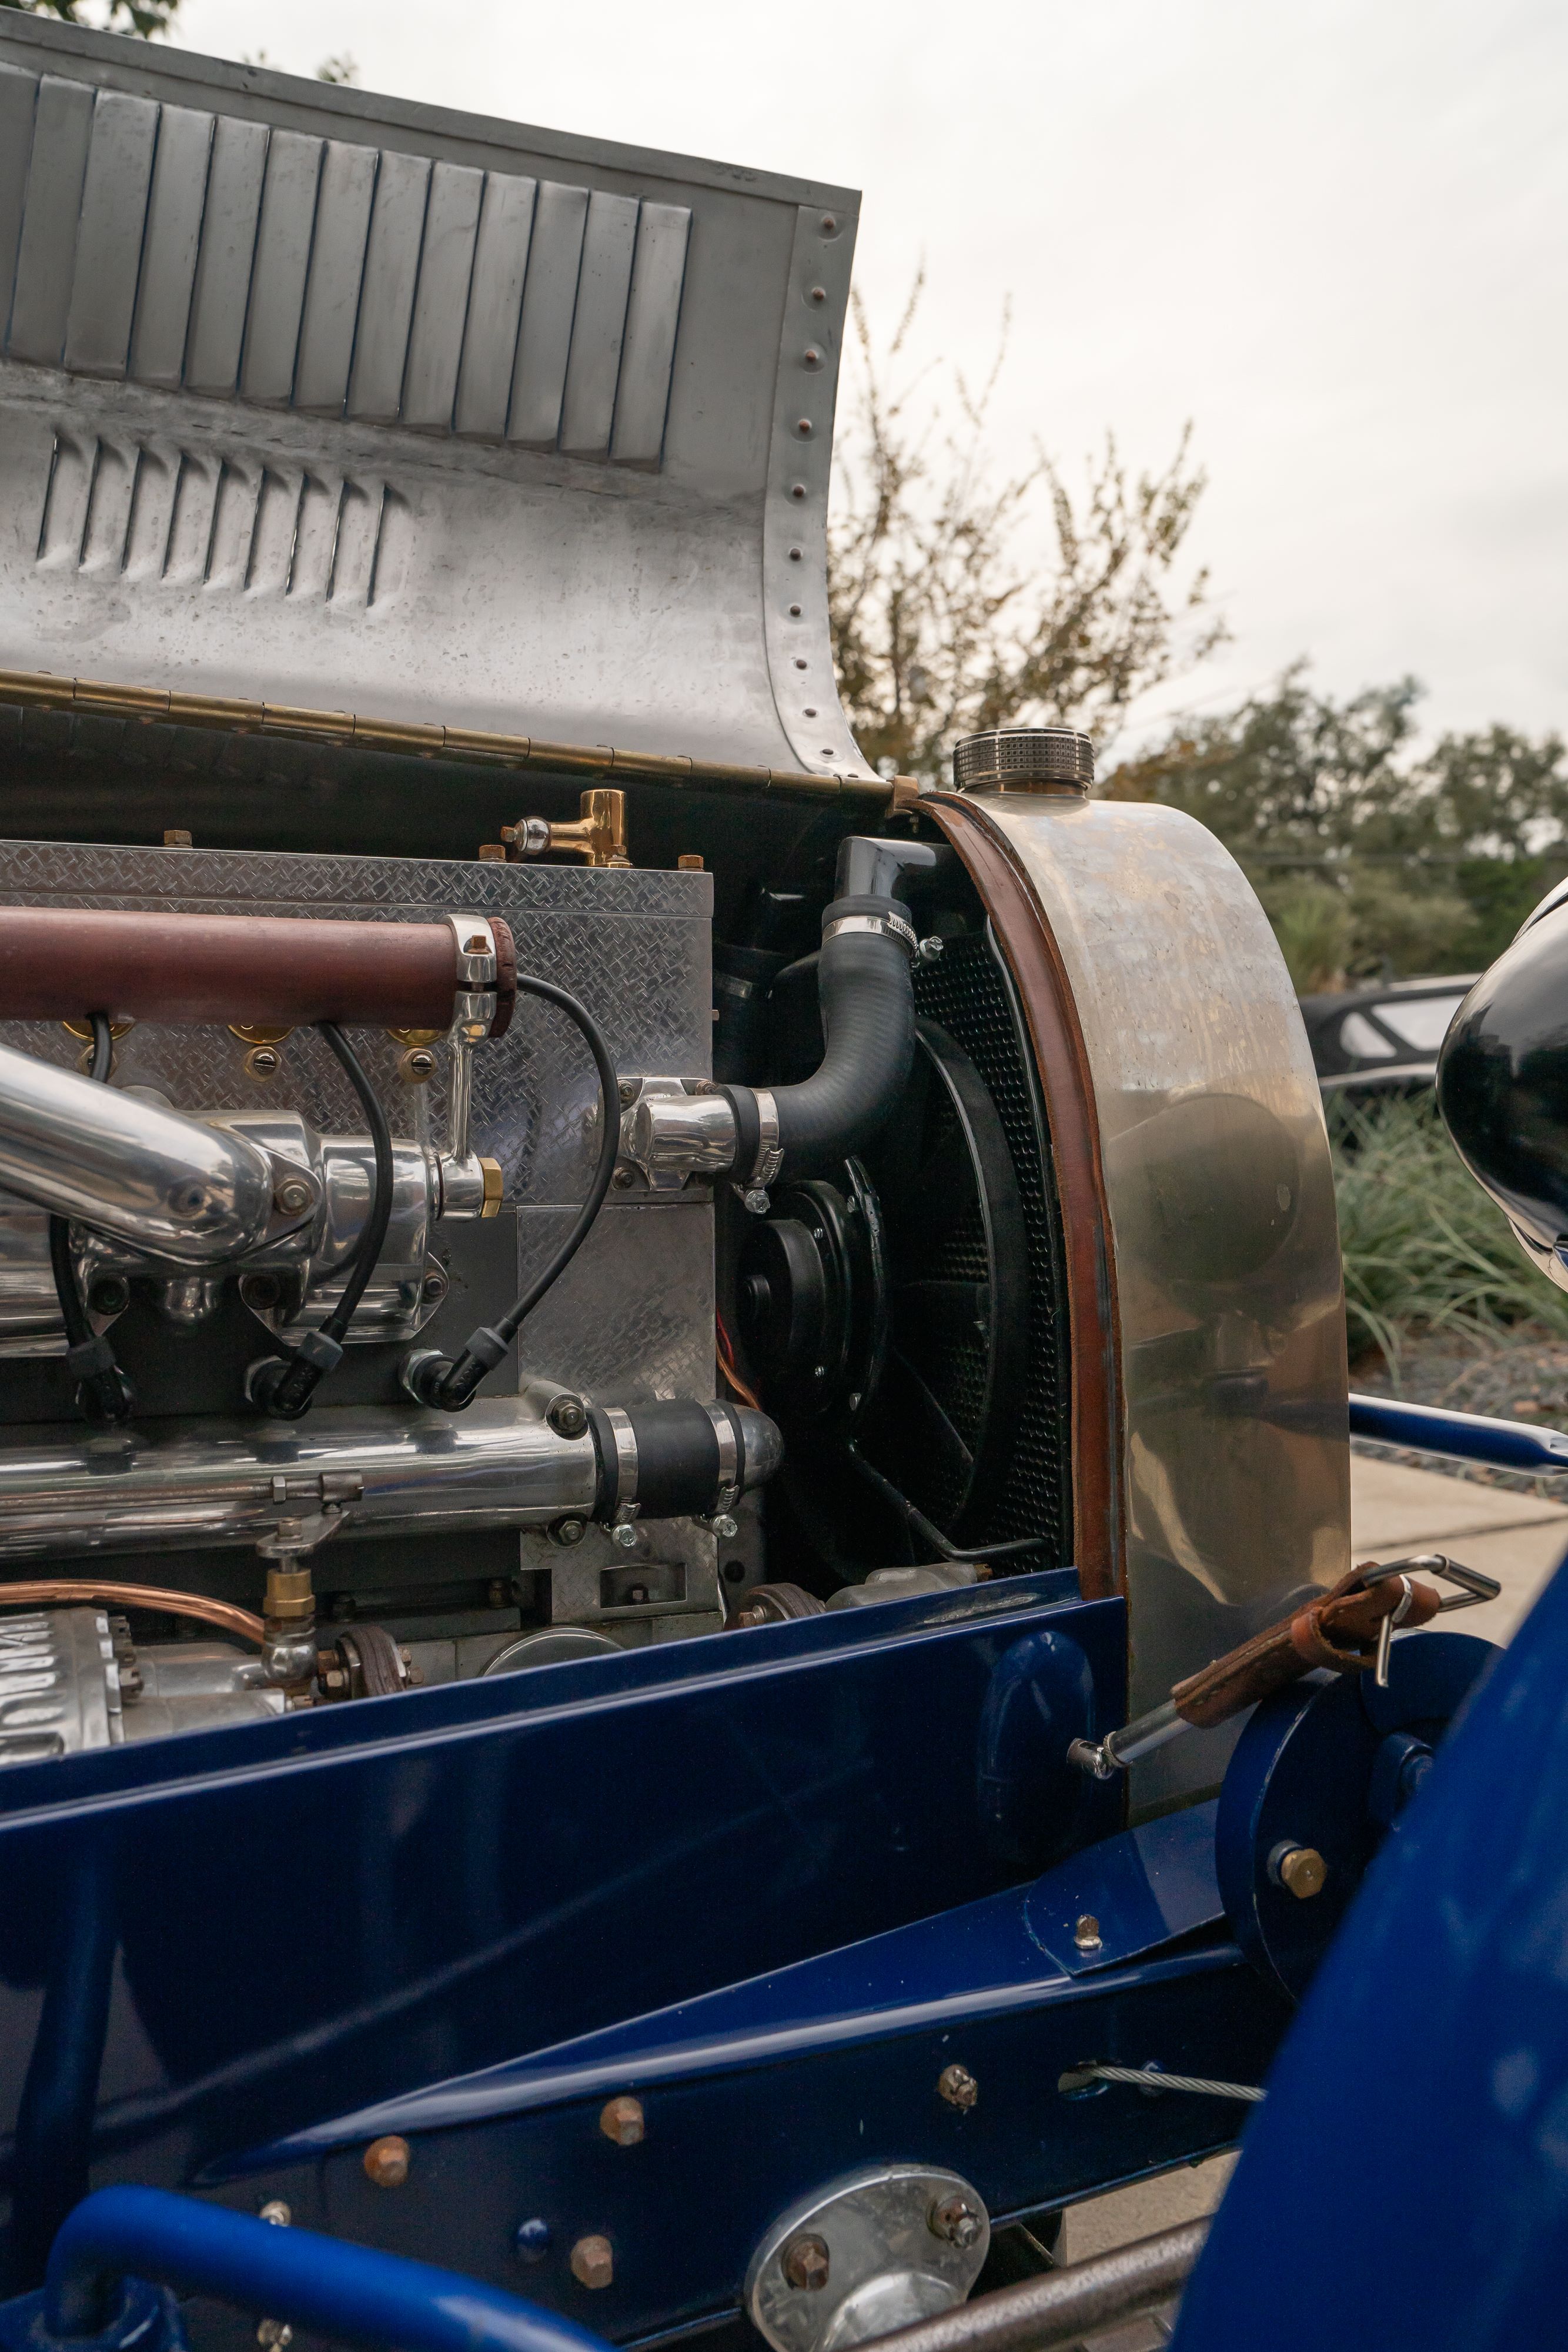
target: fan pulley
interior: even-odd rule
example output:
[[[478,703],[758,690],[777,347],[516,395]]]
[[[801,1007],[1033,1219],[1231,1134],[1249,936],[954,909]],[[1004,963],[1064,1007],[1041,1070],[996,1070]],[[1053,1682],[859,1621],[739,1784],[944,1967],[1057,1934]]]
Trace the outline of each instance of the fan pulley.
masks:
[[[808,1445],[812,1435],[855,1440],[860,1454],[951,1538],[977,1524],[1004,1467],[1021,1402],[1029,1349],[1027,1233],[1017,1180],[999,1117],[977,1069],[937,1024],[921,1022],[909,1089],[866,1160],[843,1161],[832,1175],[779,1187],[769,1215],[748,1231],[737,1274],[739,1333],[768,1407]]]

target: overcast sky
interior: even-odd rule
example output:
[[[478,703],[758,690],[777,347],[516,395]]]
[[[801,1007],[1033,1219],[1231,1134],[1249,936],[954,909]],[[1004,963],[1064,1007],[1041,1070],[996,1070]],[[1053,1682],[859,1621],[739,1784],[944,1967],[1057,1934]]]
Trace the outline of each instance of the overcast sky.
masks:
[[[1194,535],[1236,637],[1218,660],[1162,701],[1220,707],[1304,654],[1322,685],[1339,692],[1413,671],[1431,688],[1430,723],[1568,729],[1568,451],[1563,380],[1568,344],[1568,8],[1563,0],[915,0],[760,6],[739,0],[605,0],[568,9],[512,0],[184,0],[181,45],[308,73],[329,53],[351,52],[366,89],[802,174],[864,191],[856,278],[875,317],[890,317],[924,255],[931,341],[952,356],[989,352],[1006,297],[1015,310],[1010,362],[995,412],[998,465],[1022,462],[1037,436],[1071,467],[1112,427],[1135,464],[1162,464],[1188,416],[1212,483]]]

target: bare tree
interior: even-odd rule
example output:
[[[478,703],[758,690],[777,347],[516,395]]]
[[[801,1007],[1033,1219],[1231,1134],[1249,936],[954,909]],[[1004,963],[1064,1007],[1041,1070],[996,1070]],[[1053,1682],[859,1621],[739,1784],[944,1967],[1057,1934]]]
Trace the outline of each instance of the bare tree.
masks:
[[[864,753],[884,770],[936,778],[959,736],[1008,722],[1073,723],[1107,739],[1137,695],[1202,661],[1229,633],[1209,611],[1207,572],[1178,578],[1178,561],[1207,478],[1190,459],[1190,426],[1164,473],[1130,479],[1113,438],[1089,465],[1083,495],[1075,499],[1052,459],[1040,449],[1024,470],[997,481],[988,466],[988,415],[1006,354],[1006,318],[990,370],[977,393],[951,370],[948,422],[930,369],[915,371],[895,390],[890,377],[904,363],[925,286],[921,271],[885,353],[878,355],[859,297],[852,304],[853,373],[849,431],[841,437],[829,533],[830,611],[841,698]],[[1042,503],[1048,509],[1055,560],[1030,562],[1015,545]]]
[[[167,33],[181,0],[0,0],[0,5],[55,17],[68,22],[150,38]]]

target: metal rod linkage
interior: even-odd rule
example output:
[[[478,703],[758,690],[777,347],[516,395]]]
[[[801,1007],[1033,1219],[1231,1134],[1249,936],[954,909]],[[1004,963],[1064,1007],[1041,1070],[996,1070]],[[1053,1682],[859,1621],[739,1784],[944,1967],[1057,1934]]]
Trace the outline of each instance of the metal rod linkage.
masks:
[[[878,2339],[879,2352],[1052,2352],[1052,2347],[1075,2347],[1089,2331],[1136,2315],[1178,2294],[1197,2263],[1211,2224],[1204,2218],[1077,2264],[993,2292]]]

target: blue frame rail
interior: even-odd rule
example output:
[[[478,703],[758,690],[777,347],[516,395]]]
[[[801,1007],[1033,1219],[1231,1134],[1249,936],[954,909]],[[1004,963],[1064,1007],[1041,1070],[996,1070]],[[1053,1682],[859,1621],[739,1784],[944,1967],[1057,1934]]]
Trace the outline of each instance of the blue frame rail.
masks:
[[[278,2226],[160,2189],[121,2186],[97,2191],[77,2207],[63,2223],[51,2252],[43,2299],[44,2334],[53,2339],[100,2336],[107,2343],[117,2341],[116,2316],[128,2309],[126,2281],[133,2278],[210,2296],[346,2342],[407,2352],[609,2352],[601,2337],[568,2320],[458,2273],[308,2231]]]
[[[1399,1400],[1352,1393],[1349,1399],[1351,1436],[1531,1475],[1568,1474],[1568,1434],[1532,1424],[1432,1408]]]

